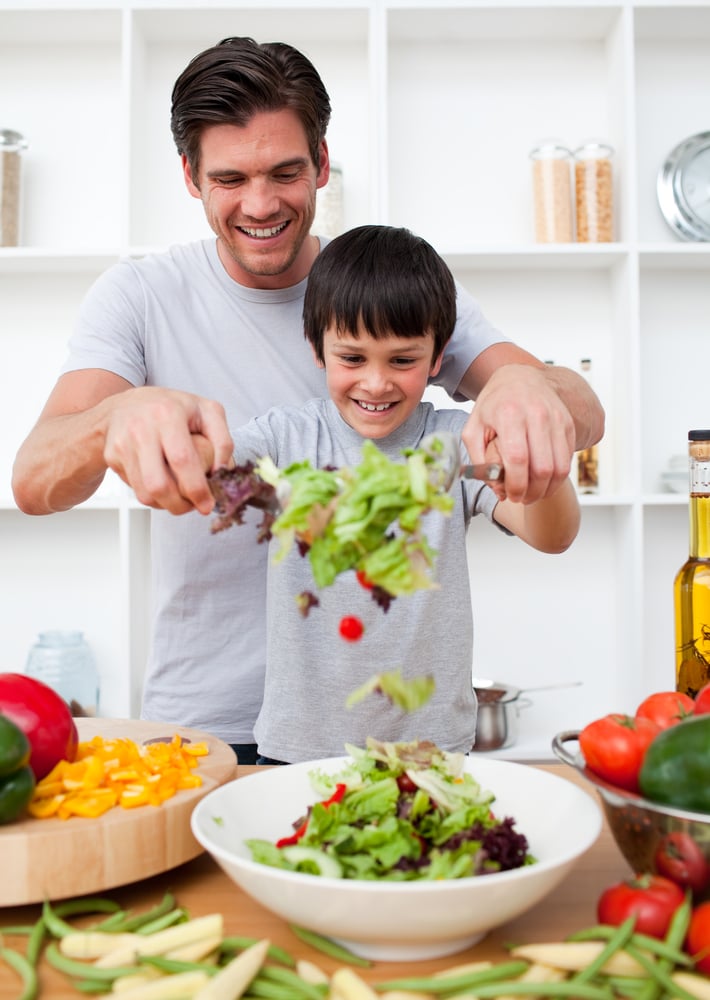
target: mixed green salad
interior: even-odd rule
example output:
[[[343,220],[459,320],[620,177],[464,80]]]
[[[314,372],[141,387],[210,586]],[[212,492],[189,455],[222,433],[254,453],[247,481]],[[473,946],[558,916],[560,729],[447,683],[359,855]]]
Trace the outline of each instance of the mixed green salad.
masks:
[[[534,863],[525,836],[515,830],[513,818],[498,819],[491,810],[495,795],[483,789],[464,768],[465,755],[443,751],[430,742],[388,743],[368,738],[366,749],[345,745],[351,760],[336,774],[316,768],[309,774],[312,786],[321,798],[293,823],[293,831],[276,842],[252,838],[246,842],[255,861],[287,870],[340,878],[397,881],[455,879],[503,871]]]
[[[309,558],[316,588],[329,587],[341,573],[354,569],[372,592],[372,597],[386,610],[391,598],[436,586],[431,575],[435,554],[427,542],[422,526],[422,516],[433,509],[449,515],[454,501],[444,488],[436,454],[429,450],[405,449],[403,461],[391,461],[368,439],[363,444],[360,465],[335,469],[313,467],[309,461],[301,461],[279,470],[269,457],[229,470],[219,470],[210,477],[217,513],[212,525],[213,533],[242,522],[245,508],[252,505],[265,512],[259,528],[259,541],[277,537],[280,543],[277,561],[283,558],[296,542],[301,553]],[[314,595],[305,594],[302,601],[304,613],[318,601]]]

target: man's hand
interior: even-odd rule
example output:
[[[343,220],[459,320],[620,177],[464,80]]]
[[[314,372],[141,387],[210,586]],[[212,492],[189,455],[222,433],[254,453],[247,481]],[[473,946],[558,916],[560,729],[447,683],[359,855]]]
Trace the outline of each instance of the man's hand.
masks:
[[[140,502],[147,506],[181,514],[196,508],[204,514],[212,513],[214,501],[204,473],[228,463],[232,457],[233,443],[226,424],[224,409],[220,404],[188,393],[160,388],[145,387],[117,394],[108,400],[105,428],[104,459],[107,466],[132,488]]]
[[[494,370],[479,393],[472,413],[463,430],[462,438],[473,463],[494,460],[502,462],[505,470],[504,483],[491,485],[500,498],[529,504],[555,493],[568,476],[576,443],[575,425],[569,410],[549,381],[547,369],[526,364],[506,364]]]

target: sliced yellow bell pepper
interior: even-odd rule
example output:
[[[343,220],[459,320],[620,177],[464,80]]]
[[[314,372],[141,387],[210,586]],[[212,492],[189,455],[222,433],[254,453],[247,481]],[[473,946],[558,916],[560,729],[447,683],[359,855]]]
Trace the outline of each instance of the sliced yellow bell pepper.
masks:
[[[65,819],[75,816],[95,818],[117,805],[127,809],[147,805],[158,806],[181,790],[200,787],[203,779],[195,772],[199,758],[209,753],[206,743],[184,743],[176,733],[170,742],[151,743],[141,746],[126,738],[107,739],[97,736],[79,744],[74,762],[60,761],[47,776],[38,783],[28,809],[31,815],[37,818],[56,816]]]

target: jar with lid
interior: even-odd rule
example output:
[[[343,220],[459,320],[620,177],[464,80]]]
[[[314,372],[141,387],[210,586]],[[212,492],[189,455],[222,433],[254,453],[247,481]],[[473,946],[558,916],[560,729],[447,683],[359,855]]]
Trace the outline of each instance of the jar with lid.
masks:
[[[555,140],[548,140],[531,149],[534,208],[535,238],[538,243],[570,242],[573,238],[572,197],[571,190],[571,171],[572,153],[568,148]]]
[[[330,237],[336,237],[344,231],[343,172],[338,164],[331,162],[330,167],[330,176],[327,184],[317,192],[316,211],[311,229],[315,234]]]
[[[0,129],[0,246],[7,247],[17,246],[19,242],[20,218],[21,169],[21,152],[27,148],[27,142],[19,132],[8,129]]]
[[[613,187],[612,164],[613,149],[608,143],[594,141],[586,143],[574,151],[576,234],[576,242],[585,243],[611,242],[613,238]]]
[[[688,558],[675,576],[674,597],[676,689],[693,697],[710,681],[710,429],[688,431],[689,472],[689,551]]]
[[[94,716],[98,713],[99,695],[99,677],[93,653],[82,632],[77,630],[50,630],[39,633],[37,640],[30,650],[24,673],[45,683],[59,694],[69,705],[74,716]]]

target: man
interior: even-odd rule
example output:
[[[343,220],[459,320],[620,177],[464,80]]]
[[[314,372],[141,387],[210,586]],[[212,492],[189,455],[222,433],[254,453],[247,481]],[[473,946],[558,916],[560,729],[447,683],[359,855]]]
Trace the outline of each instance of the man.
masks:
[[[189,193],[200,200],[216,237],[134,261],[124,260],[99,278],[82,306],[68,361],[37,422],[18,453],[13,474],[15,501],[25,513],[44,514],[65,510],[91,496],[110,467],[152,508],[155,624],[143,706],[143,717],[208,730],[236,747],[243,763],[254,759],[253,726],[263,696],[266,552],[243,531],[212,537],[203,518],[214,506],[196,441],[207,439],[216,469],[233,453],[229,430],[276,404],[297,405],[326,391],[303,337],[301,312],[308,274],[321,243],[311,232],[317,190],[329,181],[327,134],[331,101],[313,65],[289,45],[230,38],[196,56],[176,81],[172,101],[172,128]],[[573,452],[597,441],[603,432],[603,409],[583,379],[569,370],[549,367],[510,342],[488,324],[474,300],[459,287],[457,327],[436,380],[450,392],[477,401],[462,437],[474,462],[493,450],[505,466],[505,494],[514,502],[532,503],[555,492],[567,477]]]

